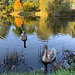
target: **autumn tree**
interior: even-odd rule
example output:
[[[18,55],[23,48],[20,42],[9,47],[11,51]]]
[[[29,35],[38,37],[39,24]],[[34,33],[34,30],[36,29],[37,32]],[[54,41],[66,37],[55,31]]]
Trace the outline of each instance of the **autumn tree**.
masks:
[[[22,2],[21,4],[20,0],[16,0],[13,7],[14,7],[14,10],[19,10],[22,6]]]
[[[48,4],[49,0],[40,0],[39,4],[40,2],[40,10],[42,11],[46,11],[47,7],[48,9]]]

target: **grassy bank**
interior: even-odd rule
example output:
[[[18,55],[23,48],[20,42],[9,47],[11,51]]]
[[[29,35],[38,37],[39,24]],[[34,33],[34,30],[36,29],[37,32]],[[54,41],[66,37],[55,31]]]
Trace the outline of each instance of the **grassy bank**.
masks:
[[[22,11],[13,11],[15,12],[11,12],[10,15],[15,17],[19,17],[20,15],[18,14]]]
[[[48,14],[42,11],[38,12],[37,13],[36,11],[35,16],[39,16],[44,18],[48,17]]]
[[[75,10],[73,9],[71,9],[71,11],[70,9],[68,13],[64,13],[56,15],[45,13],[47,12],[39,11],[40,12],[36,11],[16,11],[9,13],[8,14],[12,15],[10,16],[18,17],[22,16],[27,17],[36,17],[34,16],[38,17],[37,16],[45,18],[49,16],[58,17],[75,17]],[[1,15],[4,13],[6,13],[7,16],[7,14],[4,10],[4,12],[0,12],[0,16]]]
[[[24,12],[20,12],[19,14],[20,16],[31,17],[29,16],[34,17],[35,15],[35,11],[29,12],[30,11],[26,11]]]
[[[1,75],[46,75],[48,74],[41,73],[43,72],[35,71],[34,72],[24,73],[16,73],[10,72],[12,73],[4,73],[0,74]],[[75,73],[75,71],[71,71],[73,70],[69,71],[64,69],[60,70],[59,70],[51,74],[49,73],[48,75],[70,75],[74,75]]]
[[[10,15],[16,17],[24,16],[25,17],[35,17],[35,11],[29,12],[31,11],[13,11],[15,12],[11,12]]]

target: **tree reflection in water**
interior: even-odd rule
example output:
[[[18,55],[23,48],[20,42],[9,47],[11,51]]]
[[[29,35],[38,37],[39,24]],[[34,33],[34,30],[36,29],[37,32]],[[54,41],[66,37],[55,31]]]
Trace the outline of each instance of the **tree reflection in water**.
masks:
[[[7,21],[7,19],[3,17],[0,17],[1,21],[0,19],[0,38],[3,39],[8,35],[10,29],[11,23],[12,22]]]
[[[0,29],[2,33],[1,32],[1,36],[4,36],[6,33],[7,35],[7,33],[9,29],[7,28],[10,28],[11,23],[15,28],[12,29],[13,33],[14,32],[19,38],[23,32],[23,31],[27,33],[28,34],[33,34],[35,32],[37,36],[39,39],[40,40],[44,42],[49,40],[50,38],[49,37],[51,36],[55,37],[55,36],[59,34],[57,33],[61,33],[61,35],[66,34],[70,34],[71,36],[71,30],[73,33],[72,37],[73,36],[74,38],[74,29],[75,31],[74,27],[75,29],[74,25],[74,21],[72,24],[72,20],[70,23],[69,21],[71,20],[69,20],[65,18],[57,18],[53,17],[47,18],[39,18],[35,17],[37,18],[27,17],[28,18],[24,17],[17,17],[7,16],[9,17],[3,18],[0,22],[2,23],[0,24],[1,28]],[[10,22],[8,23],[7,21],[6,23],[6,19]]]

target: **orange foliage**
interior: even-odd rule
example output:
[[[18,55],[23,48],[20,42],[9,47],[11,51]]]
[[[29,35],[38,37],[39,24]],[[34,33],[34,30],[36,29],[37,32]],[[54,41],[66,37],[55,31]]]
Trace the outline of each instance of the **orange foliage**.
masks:
[[[20,1],[21,0],[16,0],[13,7],[14,7],[14,10],[19,10],[20,9],[22,5]]]
[[[21,19],[20,21],[20,18],[16,17],[15,20],[17,26],[20,27],[21,27],[23,23]]]

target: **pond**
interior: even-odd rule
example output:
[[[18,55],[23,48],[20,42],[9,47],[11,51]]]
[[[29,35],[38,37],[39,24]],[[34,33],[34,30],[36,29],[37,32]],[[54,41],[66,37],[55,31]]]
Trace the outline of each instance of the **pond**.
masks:
[[[30,71],[34,68],[38,70],[40,70],[44,68],[45,68],[45,67],[40,58],[41,53],[42,54],[44,46],[47,44],[48,45],[48,49],[53,48],[55,48],[57,52],[56,56],[56,60],[57,62],[61,60],[62,60],[62,51],[65,50],[69,49],[70,50],[75,50],[75,19],[73,18],[52,18],[54,17],[47,18],[31,17],[19,17],[5,16],[1,16],[0,19],[0,61],[1,65],[0,68],[0,72],[3,71],[8,71],[12,70],[13,65],[14,67],[18,66],[17,67],[16,69],[24,72],[25,71]],[[3,60],[5,59],[6,62],[7,54],[14,56],[14,51],[15,51],[19,54],[25,57],[21,57],[21,59],[25,60],[19,64],[15,65],[16,64],[12,64],[11,68],[7,68],[10,66],[7,67],[3,66]],[[21,39],[21,35],[22,36],[25,31],[27,34],[26,48],[24,48],[24,43]],[[52,64],[48,64],[47,66],[48,72],[51,72],[52,66]],[[25,62],[24,64],[22,63]]]

